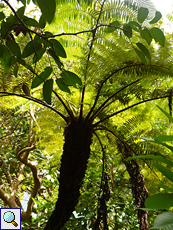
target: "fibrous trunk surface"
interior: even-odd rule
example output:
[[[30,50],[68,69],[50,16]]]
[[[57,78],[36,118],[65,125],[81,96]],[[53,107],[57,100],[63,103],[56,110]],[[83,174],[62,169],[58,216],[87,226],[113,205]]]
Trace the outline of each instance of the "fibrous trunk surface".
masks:
[[[84,125],[84,122],[77,119],[71,122],[65,129],[64,136],[65,134],[65,140],[61,162],[59,184],[59,191],[58,198],[55,209],[46,225],[45,230],[51,229],[52,230],[60,230],[69,219],[77,204],[79,199],[80,193],[80,189],[85,173],[90,152],[90,148],[92,135],[92,125]]]

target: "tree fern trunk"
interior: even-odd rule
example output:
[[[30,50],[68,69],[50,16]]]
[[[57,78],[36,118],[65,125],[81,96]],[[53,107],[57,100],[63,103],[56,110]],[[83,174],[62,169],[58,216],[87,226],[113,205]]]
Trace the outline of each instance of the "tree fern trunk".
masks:
[[[52,214],[46,225],[45,230],[52,230],[57,229],[55,230],[60,230],[69,219],[77,204],[79,199],[80,193],[80,189],[85,173],[90,152],[90,148],[92,135],[92,126],[90,125],[84,126],[84,122],[76,120],[71,122],[65,129],[64,136],[65,134],[65,140],[61,162],[59,184],[59,193],[58,198],[55,209]]]
[[[148,217],[148,211],[144,211],[139,208],[145,208],[145,201],[148,196],[148,191],[145,185],[144,177],[143,176],[140,172],[140,169],[138,164],[136,160],[133,160],[135,159],[129,161],[125,160],[129,157],[133,157],[129,148],[126,144],[118,143],[118,148],[122,153],[123,157],[123,161],[130,176],[130,182],[132,187],[132,191],[135,202],[135,204],[137,208],[137,212],[140,226],[139,229],[142,230],[149,230]]]

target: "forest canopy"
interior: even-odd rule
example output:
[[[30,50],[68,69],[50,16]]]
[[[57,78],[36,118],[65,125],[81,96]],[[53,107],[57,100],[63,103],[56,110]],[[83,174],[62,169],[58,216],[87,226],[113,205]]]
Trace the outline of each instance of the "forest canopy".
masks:
[[[0,208],[21,208],[22,229],[43,229],[47,230],[64,229],[123,229],[168,229],[172,226],[173,188],[172,155],[173,148],[172,123],[172,98],[173,94],[172,83],[172,35],[164,32],[161,28],[163,22],[161,12],[157,11],[151,1],[121,0],[48,0],[23,0],[15,1],[1,0],[0,7],[0,129]],[[32,10],[28,10],[31,2],[34,6]]]

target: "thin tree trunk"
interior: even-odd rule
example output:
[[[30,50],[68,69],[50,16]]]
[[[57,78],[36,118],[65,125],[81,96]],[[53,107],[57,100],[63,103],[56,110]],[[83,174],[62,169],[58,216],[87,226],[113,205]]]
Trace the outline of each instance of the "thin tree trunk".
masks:
[[[77,204],[79,199],[80,193],[80,189],[85,173],[90,152],[90,148],[92,136],[92,125],[84,125],[83,122],[76,119],[71,122],[65,129],[64,136],[65,134],[65,140],[61,162],[59,184],[59,191],[58,198],[55,209],[52,214],[46,225],[45,230],[60,230],[69,219]]]

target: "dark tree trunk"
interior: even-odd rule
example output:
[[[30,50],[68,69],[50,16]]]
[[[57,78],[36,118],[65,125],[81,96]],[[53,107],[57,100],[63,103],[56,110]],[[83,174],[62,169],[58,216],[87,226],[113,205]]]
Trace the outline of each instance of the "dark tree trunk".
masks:
[[[130,181],[132,188],[132,192],[135,200],[135,204],[137,208],[139,222],[140,224],[140,230],[149,230],[148,217],[148,211],[144,211],[138,208],[145,208],[145,201],[148,196],[148,191],[145,185],[144,177],[143,176],[140,172],[140,169],[138,164],[136,160],[126,161],[125,159],[124,163],[128,172],[130,176]],[[126,160],[128,157],[132,157],[131,153],[129,152],[128,148],[125,147],[125,150]]]
[[[137,209],[138,214],[138,218],[140,223],[140,230],[149,230],[148,217],[148,211],[144,211],[138,208],[145,208],[145,201],[148,196],[148,191],[146,187],[145,188],[145,183],[143,175],[140,172],[139,166],[136,161],[137,160],[131,160],[130,162],[128,161],[125,162],[126,167],[130,176],[130,180],[132,187],[132,191],[135,201],[136,206],[138,210]]]
[[[64,133],[65,137],[65,140],[61,162],[59,184],[59,191],[58,198],[55,209],[52,214],[46,225],[45,230],[60,230],[69,219],[77,204],[79,199],[80,193],[80,189],[85,173],[90,152],[90,148],[92,136],[92,125],[84,125],[84,122],[76,120],[71,122],[65,129]]]
[[[144,211],[138,208],[145,208],[145,201],[148,196],[148,191],[145,185],[144,177],[143,176],[140,172],[140,169],[138,164],[136,160],[133,160],[135,159],[129,161],[125,160],[129,157],[132,157],[131,151],[132,151],[131,147],[129,145],[128,146],[124,140],[122,143],[118,143],[118,148],[122,154],[123,156],[123,161],[130,176],[130,181],[132,188],[132,192],[134,197],[136,208],[137,206],[137,212],[140,225],[140,230],[149,230],[148,217],[148,211]]]

